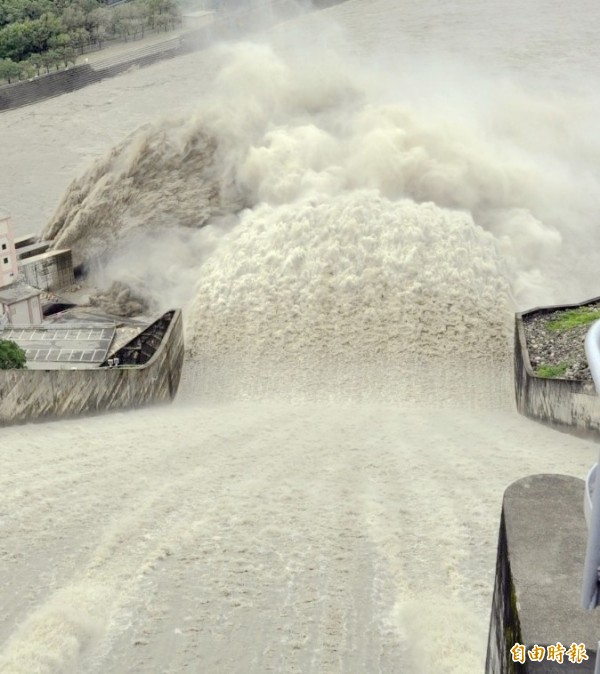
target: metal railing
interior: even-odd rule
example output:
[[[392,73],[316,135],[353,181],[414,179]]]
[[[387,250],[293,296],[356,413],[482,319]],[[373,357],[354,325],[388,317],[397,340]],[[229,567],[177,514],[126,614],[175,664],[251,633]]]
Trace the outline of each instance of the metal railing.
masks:
[[[584,511],[588,528],[588,536],[584,568],[582,592],[582,604],[585,609],[590,610],[597,608],[600,603],[600,478],[599,461],[591,469],[586,477],[584,500]],[[600,395],[600,321],[595,321],[587,333],[585,343],[585,351],[588,364],[597,394]],[[600,640],[597,647],[594,674],[600,674]]]

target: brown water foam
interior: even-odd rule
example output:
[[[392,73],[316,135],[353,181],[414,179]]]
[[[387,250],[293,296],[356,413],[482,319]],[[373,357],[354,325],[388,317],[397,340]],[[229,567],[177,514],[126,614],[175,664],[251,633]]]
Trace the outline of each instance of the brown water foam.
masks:
[[[558,230],[538,218],[540,193],[535,166],[505,144],[500,151],[475,123],[471,128],[450,115],[440,124],[440,113],[389,101],[389,74],[378,75],[329,51],[321,52],[322,60],[300,61],[293,48],[288,54],[264,43],[222,46],[214,52],[216,77],[195,114],[187,119],[164,119],[137,131],[71,185],[45,233],[59,246],[74,246],[76,260],[104,257],[98,280],[107,287],[114,281],[140,289],[157,309],[179,304],[187,306],[188,342],[194,357],[235,356],[264,359],[266,354],[366,361],[382,354],[392,359],[460,354],[468,359],[510,352],[510,315],[516,301],[538,292],[544,276],[539,265],[551,256],[562,239]]]

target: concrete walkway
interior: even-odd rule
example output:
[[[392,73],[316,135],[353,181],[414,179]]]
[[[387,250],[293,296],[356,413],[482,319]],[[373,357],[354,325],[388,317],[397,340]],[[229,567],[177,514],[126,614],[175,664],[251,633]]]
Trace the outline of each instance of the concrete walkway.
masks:
[[[161,45],[181,36],[190,30],[182,26],[174,30],[165,32],[147,34],[144,38],[127,40],[127,42],[116,42],[108,47],[81,55],[77,56],[77,65],[88,63],[93,67],[97,64],[101,64],[108,60],[119,59],[122,57],[129,57],[136,52],[152,46]]]

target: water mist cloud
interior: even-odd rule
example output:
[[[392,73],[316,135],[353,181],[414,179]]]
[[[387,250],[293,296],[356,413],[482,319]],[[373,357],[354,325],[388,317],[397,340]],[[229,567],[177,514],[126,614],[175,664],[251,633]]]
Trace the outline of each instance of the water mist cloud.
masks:
[[[310,57],[298,55],[298,37],[292,33],[286,49],[265,42],[219,45],[214,51],[216,77],[194,115],[188,118],[161,120],[136,132],[71,186],[47,230],[58,246],[72,245],[78,258],[101,256],[118,246],[119,252],[103,270],[103,282],[140,283],[155,305],[187,304],[194,297],[191,288],[198,282],[196,302],[191,304],[191,323],[197,326],[196,313],[210,311],[205,304],[206,291],[223,311],[212,317],[237,316],[248,306],[260,312],[268,302],[288,302],[288,288],[297,283],[293,261],[269,275],[266,260],[249,255],[252,248],[290,260],[329,254],[356,268],[333,271],[343,282],[333,292],[333,303],[348,308],[346,290],[353,276],[371,275],[375,286],[388,276],[406,246],[420,263],[413,268],[422,304],[430,301],[432,308],[465,277],[464,293],[478,293],[472,275],[477,272],[479,286],[496,289],[480,314],[485,316],[495,306],[500,316],[513,299],[517,307],[556,300],[566,286],[552,274],[553,264],[575,262],[570,234],[582,228],[600,194],[598,180],[590,173],[591,152],[577,165],[573,159],[585,140],[573,131],[557,151],[546,143],[565,128],[566,114],[556,100],[540,100],[509,82],[488,83],[467,69],[454,75],[464,91],[447,97],[448,83],[426,95],[424,85],[411,89],[419,73],[419,63],[394,73],[384,72],[343,52],[316,45]],[[338,233],[314,217],[348,212],[348,204],[365,197],[366,209],[400,237],[393,248],[370,269],[356,249],[356,240],[340,222]],[[452,231],[422,223],[421,250],[412,238],[403,243],[404,219],[408,213],[427,213],[439,223],[454,222]],[[316,246],[308,227],[292,233],[289,223],[305,219],[335,238],[338,253]],[[308,278],[301,311],[313,314],[322,297],[322,278]],[[243,302],[228,291],[237,284],[238,269],[225,261],[245,258],[246,295]],[[364,216],[354,223],[367,236],[383,241],[380,224]],[[218,281],[214,263],[206,273],[202,268],[215,250],[222,272],[235,275]],[[484,248],[470,251],[454,235],[459,228],[465,241],[478,241]],[[287,312],[282,310],[278,330],[283,334],[289,329]],[[221,298],[206,289],[206,278],[224,291]],[[580,202],[581,178],[588,182],[587,199]],[[139,250],[158,275],[141,267]],[[374,313],[385,314],[384,305],[367,304]],[[239,239],[232,224],[240,221],[244,237]],[[574,99],[563,103],[571,112],[579,109]],[[427,63],[427,77],[435,77],[436,69]],[[414,336],[423,330],[415,317]],[[455,245],[464,255],[447,253]],[[212,233],[199,233],[210,224]],[[439,73],[449,76],[447,64]],[[439,260],[428,254],[438,250]],[[410,313],[406,306],[393,309]]]

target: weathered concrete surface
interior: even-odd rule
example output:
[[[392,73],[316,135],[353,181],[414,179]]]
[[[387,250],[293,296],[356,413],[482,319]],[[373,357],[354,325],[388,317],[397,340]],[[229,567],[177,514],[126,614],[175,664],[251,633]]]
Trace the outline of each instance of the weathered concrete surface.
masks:
[[[513,483],[505,492],[500,526],[495,585],[485,674],[576,672],[593,672],[597,642],[600,637],[600,611],[588,612],[581,608],[580,601],[587,532],[583,509],[584,480],[562,475],[533,475]],[[565,655],[563,664],[546,660],[534,662],[527,658],[525,664],[514,663],[509,651],[515,643],[524,644],[529,651],[534,645],[547,647],[559,642],[568,650],[572,643],[584,643],[589,660],[572,664]]]
[[[146,363],[143,357],[140,365],[111,368],[105,367],[81,370],[10,370],[0,371],[0,426],[54,418],[62,418],[169,402],[175,397],[179,385],[184,355],[183,327],[181,312],[177,309],[173,314],[162,340]],[[142,347],[157,338],[151,334],[149,338],[142,338]],[[152,329],[152,325],[137,340]]]
[[[600,440],[600,397],[596,394],[593,383],[589,381],[579,381],[554,378],[550,379],[537,376],[530,363],[523,324],[524,317],[539,313],[550,313],[559,309],[575,308],[597,302],[599,297],[579,304],[537,308],[530,311],[517,314],[515,320],[514,365],[516,404],[520,413],[561,430],[585,437],[590,437]]]

